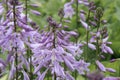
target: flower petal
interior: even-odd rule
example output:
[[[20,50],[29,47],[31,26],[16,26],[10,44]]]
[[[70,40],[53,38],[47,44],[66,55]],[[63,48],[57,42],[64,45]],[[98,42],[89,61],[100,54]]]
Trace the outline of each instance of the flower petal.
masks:
[[[96,63],[100,70],[105,72],[106,70],[106,69],[102,63],[97,60]]]

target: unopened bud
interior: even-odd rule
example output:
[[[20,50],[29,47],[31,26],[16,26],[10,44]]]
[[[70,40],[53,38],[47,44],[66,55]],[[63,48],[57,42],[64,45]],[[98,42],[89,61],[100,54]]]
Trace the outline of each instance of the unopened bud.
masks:
[[[60,9],[58,15],[59,16],[62,18],[64,16],[64,12],[63,9]]]
[[[96,10],[96,16],[99,20],[103,15],[103,11],[101,7],[98,7]]]

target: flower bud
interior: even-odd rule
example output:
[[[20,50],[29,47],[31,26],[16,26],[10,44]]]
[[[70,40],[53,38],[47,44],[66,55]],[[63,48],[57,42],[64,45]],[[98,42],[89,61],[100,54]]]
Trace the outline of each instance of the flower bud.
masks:
[[[64,12],[63,9],[60,9],[58,15],[58,16],[62,18],[64,16]]]
[[[18,0],[10,0],[10,4],[12,5],[16,4],[14,5],[17,5],[19,4]]]
[[[96,16],[99,20],[103,15],[103,11],[101,7],[98,7],[96,10]]]
[[[107,24],[107,20],[102,20],[101,23],[103,24]]]

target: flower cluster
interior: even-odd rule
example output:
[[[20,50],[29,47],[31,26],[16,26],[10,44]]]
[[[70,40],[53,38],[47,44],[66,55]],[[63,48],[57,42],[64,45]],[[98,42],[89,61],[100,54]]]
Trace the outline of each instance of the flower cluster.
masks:
[[[46,20],[49,22],[49,32],[43,31],[41,34],[41,41],[39,43],[35,43],[31,44],[30,45],[34,54],[33,55],[34,61],[33,59],[33,64],[35,68],[34,73],[35,74],[41,73],[41,76],[38,76],[38,80],[43,80],[45,76],[46,72],[46,71],[50,71],[52,75],[52,77],[54,77],[59,80],[59,79],[74,80],[74,78],[70,75],[69,71],[73,71],[77,70],[80,74],[84,74],[85,71],[89,71],[88,67],[89,65],[90,64],[83,61],[85,60],[81,60],[77,61],[74,56],[75,56],[76,52],[80,55],[81,54],[80,45],[81,44],[77,44],[77,46],[72,42],[70,41],[70,37],[73,36],[77,36],[77,33],[73,31],[68,31],[62,30],[62,26],[64,25],[58,23],[55,21],[50,17]],[[44,68],[45,68],[45,72],[39,72]],[[68,68],[69,70],[65,69]]]
[[[35,32],[33,28],[27,24],[27,22],[26,15],[23,13],[24,9],[23,4],[21,3],[17,0],[10,0],[7,2],[7,6],[9,7],[7,12],[5,16],[6,17],[1,19],[0,30],[0,43],[1,51],[2,53],[6,53],[7,51],[8,55],[8,58],[7,56],[6,62],[8,65],[11,64],[11,67],[9,77],[8,79],[10,80],[14,78],[15,76],[13,75],[17,74],[18,69],[19,70],[23,73],[25,79],[29,80],[27,73],[24,70],[24,65],[25,65],[27,70],[29,71],[30,70],[29,63],[29,62],[26,57],[27,52],[26,49],[27,44],[26,43],[34,36]],[[2,64],[1,64],[1,69],[3,65],[4,66],[6,65]],[[28,21],[29,22],[30,22],[29,18]],[[0,10],[5,10],[3,9],[2,9]],[[33,33],[34,31],[34,35]],[[27,33],[27,37],[26,35]]]
[[[113,50],[107,45],[113,44],[110,42],[108,42],[108,38],[109,38],[108,34],[107,27],[104,27],[105,23],[106,25],[106,20],[101,20],[102,16],[103,16],[103,12],[101,8],[99,6],[97,9],[94,3],[95,2],[88,2],[88,0],[78,0],[77,4],[76,2],[77,7],[76,9],[78,9],[78,4],[84,4],[84,6],[88,8],[88,12],[87,12],[83,10],[81,10],[79,16],[77,14],[76,17],[79,17],[77,21],[78,21],[82,24],[85,29],[87,34],[85,35],[87,35],[86,39],[88,40],[82,42],[85,42],[83,43],[84,45],[82,46],[86,46],[87,44],[87,48],[88,46],[87,50],[88,51],[88,49],[89,48],[93,50],[96,50],[96,54],[94,55],[96,55],[95,62],[98,67],[100,71],[106,72],[107,71],[112,72],[116,72],[115,70],[111,68],[107,68],[100,62],[100,58],[102,57],[106,58],[103,56],[105,52],[106,53],[113,54]],[[74,8],[71,7],[71,12],[70,12],[66,10],[64,10],[65,16],[67,16],[65,15],[69,16],[70,18],[75,16],[73,16],[73,13],[76,13],[72,10],[74,10]],[[71,1],[71,2],[65,4],[64,6],[68,5],[71,6],[73,5],[71,4],[75,4],[75,1]],[[89,54],[88,53],[87,51],[85,54]],[[63,8],[66,9],[66,7]],[[102,25],[103,27],[100,26]],[[90,36],[91,38],[88,37]]]

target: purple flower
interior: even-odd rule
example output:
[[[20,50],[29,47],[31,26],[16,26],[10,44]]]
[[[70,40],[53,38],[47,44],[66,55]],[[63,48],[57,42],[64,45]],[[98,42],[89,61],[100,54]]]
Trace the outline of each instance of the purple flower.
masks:
[[[30,6],[37,8],[40,6],[36,4],[30,4]]]
[[[102,72],[98,71],[94,71],[96,72],[88,73],[87,72],[87,76],[88,80],[103,80],[104,76]]]
[[[108,38],[108,36],[106,37],[101,40],[98,41],[101,41],[100,46],[102,52],[107,53],[113,54],[113,50],[108,46],[106,45],[111,44],[113,43],[109,42],[108,41],[109,36]],[[99,30],[96,34],[91,32],[92,36],[90,40],[91,43],[96,42],[98,42],[95,40],[98,40],[96,39],[101,37],[99,36],[102,36],[101,32]]]
[[[28,74],[24,71],[22,72],[24,76],[24,80],[30,80]]]
[[[72,17],[75,13],[73,8],[72,7],[70,1],[68,4],[67,2],[64,6],[64,18],[72,18]]]
[[[102,80],[120,80],[120,77],[107,77]]]
[[[24,9],[23,5],[17,1],[16,0],[15,10],[13,10],[13,1],[11,0],[7,2],[8,6],[8,12],[7,10],[5,21],[3,16],[0,21],[0,43],[1,51],[4,53],[8,52],[9,53],[7,57],[7,60],[6,60],[8,64],[11,64],[10,70],[9,77],[8,79],[10,80],[14,78],[15,76],[16,70],[16,66],[18,70],[16,71],[21,72],[22,72],[24,77],[24,80],[29,80],[29,76],[27,74],[24,70],[25,68],[27,71],[31,71],[30,70],[29,60],[26,59],[26,55],[27,51],[26,50],[26,46],[29,46],[25,43],[29,43],[30,41],[28,40],[32,40],[33,42],[33,36],[34,38],[37,33],[32,27],[27,24],[27,21],[30,22],[31,21],[29,17],[28,16],[28,20],[27,20],[26,19],[26,15],[23,13]],[[15,62],[16,58],[15,60],[16,57],[16,53],[17,55],[17,60],[18,65],[17,66]],[[1,3],[0,5],[0,9],[2,10]],[[27,36],[23,33],[28,33],[28,35]],[[14,22],[14,18],[15,16],[16,20]],[[3,65],[0,62],[0,64],[2,67]],[[14,25],[16,22],[16,26]],[[36,41],[35,39],[34,42]],[[34,31],[34,35],[33,33]],[[5,69],[5,66],[4,67]]]
[[[41,13],[35,10],[31,10],[32,13],[38,16],[42,15],[41,14]]]
[[[41,70],[44,66],[47,70],[48,66],[50,71],[51,71],[51,73],[53,76],[53,78],[55,74],[56,76],[56,78],[59,79],[66,79],[67,77],[71,79],[71,80],[75,80],[74,79],[70,74],[66,73],[68,70],[66,72],[62,64],[66,65],[66,66],[69,70],[71,72],[75,70],[75,69],[78,70],[79,73],[82,74],[85,72],[83,71],[89,71],[88,67],[89,65],[90,64],[83,61],[84,60],[77,61],[75,58],[75,56],[81,55],[83,51],[82,52],[81,45],[80,43],[74,44],[74,43],[70,41],[70,37],[73,36],[77,36],[77,33],[73,31],[69,31],[61,30],[62,27],[57,27],[60,25],[57,25],[56,21],[54,21],[51,17],[48,20],[50,26],[51,24],[50,30],[47,32],[43,31],[41,35],[40,40],[39,42],[35,42],[34,44],[34,42],[28,46],[31,46],[32,52],[34,53],[33,58],[34,56],[33,64],[35,68],[34,73],[34,74],[38,74],[36,73],[41,72]],[[55,31],[54,29],[55,27]]]
[[[74,71],[74,67],[72,62],[69,61],[69,59],[67,59],[67,55],[66,57],[64,57],[65,64],[66,64],[68,68],[72,71]]]
[[[92,50],[96,50],[96,46],[90,43],[88,43],[88,47],[92,49]]]
[[[70,72],[66,72],[66,80],[76,80],[68,73]]]
[[[102,63],[97,60],[96,63],[98,67],[101,71],[106,72],[106,69]]]
[[[93,44],[89,42],[88,43],[88,47],[93,50],[96,50],[96,46]],[[84,44],[87,44],[85,41]]]
[[[55,72],[56,76],[59,76],[63,78],[65,77],[65,73],[63,68],[61,67],[57,61],[55,61],[53,62],[54,66],[52,70],[52,74],[54,74]]]
[[[117,71],[111,68],[106,68],[107,71],[114,73]]]
[[[37,80],[44,80],[44,78],[48,70],[48,69],[42,73],[38,78]]]
[[[88,6],[89,4],[88,0],[79,0],[77,1],[81,4],[85,4],[84,5]]]
[[[104,53],[108,53],[113,54],[113,52],[111,48],[107,46],[105,45],[107,44],[103,44],[102,43],[101,48]]]
[[[81,20],[80,21],[85,29],[88,30],[90,29],[90,26],[85,22]]]
[[[80,13],[80,17],[82,21],[86,21],[86,18],[84,13]]]
[[[8,79],[10,80],[14,78],[14,75],[16,71],[16,69],[14,65],[14,60],[12,63],[11,69],[9,74],[9,78]]]
[[[107,42],[108,38],[109,37],[107,37],[103,39],[102,42],[101,46],[102,52],[107,53],[113,54],[113,50],[109,47],[108,48],[107,44],[111,44],[111,42]]]
[[[79,62],[78,62],[74,65],[76,69],[79,73],[80,74],[85,74],[85,70],[86,71],[88,72],[89,70],[88,68],[90,64],[91,63],[87,63],[83,60],[79,60]]]

